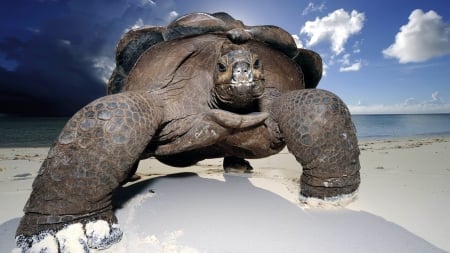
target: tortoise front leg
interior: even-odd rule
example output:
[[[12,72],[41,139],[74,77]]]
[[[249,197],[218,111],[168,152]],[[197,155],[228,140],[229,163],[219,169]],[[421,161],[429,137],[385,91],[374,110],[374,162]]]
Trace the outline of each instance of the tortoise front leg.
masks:
[[[32,187],[32,192],[24,209],[25,214],[22,218],[16,233],[16,241],[19,247],[25,252],[54,252],[48,249],[42,249],[40,241],[52,242],[56,252],[71,252],[75,250],[89,253],[89,248],[106,248],[120,239],[122,235],[112,210],[111,199],[112,192],[128,179],[141,154],[151,139],[162,119],[162,111],[158,104],[157,99],[150,99],[146,93],[121,93],[98,99],[83,108],[72,117],[66,124],[42,165]]]
[[[351,116],[345,104],[335,95],[327,91],[315,89],[307,89],[294,91],[284,94],[275,100],[271,109],[273,117],[279,124],[281,132],[285,139],[288,149],[302,165],[303,171],[301,178],[301,196],[306,197],[311,197],[329,200],[337,200],[342,197],[349,197],[357,190],[360,182],[359,150],[354,126],[351,120]]]

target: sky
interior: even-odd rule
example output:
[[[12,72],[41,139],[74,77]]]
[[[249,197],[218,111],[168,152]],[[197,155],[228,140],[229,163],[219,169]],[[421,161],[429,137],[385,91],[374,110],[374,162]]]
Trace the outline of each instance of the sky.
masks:
[[[276,25],[288,31],[296,40],[298,47],[314,50],[322,56],[324,64],[324,75],[318,87],[333,92],[343,99],[353,114],[418,113],[450,113],[450,4],[445,0],[379,0],[373,1],[351,0],[333,1],[271,0],[230,0],[224,1],[190,0],[2,0],[0,4],[0,114],[11,114],[31,116],[69,116],[94,99],[106,95],[106,83],[114,67],[115,46],[125,31],[145,25],[165,25],[177,18],[192,12],[212,12],[224,11],[248,25]]]

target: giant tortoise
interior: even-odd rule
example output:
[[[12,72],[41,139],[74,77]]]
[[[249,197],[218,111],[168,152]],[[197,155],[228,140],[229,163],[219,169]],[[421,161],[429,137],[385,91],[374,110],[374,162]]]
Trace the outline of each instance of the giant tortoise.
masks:
[[[276,154],[286,146],[302,167],[300,194],[303,198],[335,199],[354,194],[360,183],[359,151],[355,131],[348,108],[337,96],[325,90],[315,89],[322,75],[322,62],[320,56],[312,51],[298,48],[290,34],[277,26],[248,26],[224,13],[193,13],[181,17],[164,27],[145,27],[127,32],[118,43],[116,55],[116,66],[108,85],[108,95],[95,100],[77,112],[67,123],[51,148],[36,177],[30,197],[24,208],[25,213],[16,232],[16,242],[23,251],[36,250],[69,252],[74,247],[88,253],[90,248],[106,248],[121,239],[122,234],[112,208],[111,198],[113,191],[128,181],[136,171],[140,160],[153,157],[164,163],[179,167],[192,165],[204,159],[224,157],[224,167],[250,166],[245,158],[262,158]]]

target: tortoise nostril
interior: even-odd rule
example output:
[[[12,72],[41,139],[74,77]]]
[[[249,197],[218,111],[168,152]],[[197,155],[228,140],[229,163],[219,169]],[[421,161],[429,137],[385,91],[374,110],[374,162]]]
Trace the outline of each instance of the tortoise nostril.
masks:
[[[232,75],[233,73],[232,80],[234,80],[236,82],[247,82],[252,81],[253,76],[250,64],[248,62],[244,61],[241,61],[234,64],[233,63],[233,68]]]

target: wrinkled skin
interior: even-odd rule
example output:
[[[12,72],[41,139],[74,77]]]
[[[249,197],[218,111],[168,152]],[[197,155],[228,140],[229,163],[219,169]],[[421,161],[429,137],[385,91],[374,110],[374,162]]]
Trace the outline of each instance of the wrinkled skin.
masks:
[[[88,225],[96,221],[106,221],[112,232],[97,242],[96,237],[86,232],[86,236],[78,240],[87,253],[90,248],[107,248],[122,236],[112,209],[111,198],[113,191],[125,183],[136,170],[139,160],[152,156],[165,163],[174,166],[189,166],[203,159],[223,157],[225,169],[242,166],[250,171],[251,165],[243,159],[265,157],[278,153],[286,146],[304,168],[301,178],[301,196],[325,199],[354,193],[359,185],[359,151],[354,127],[347,106],[335,95],[324,90],[304,88],[315,86],[320,78],[316,73],[321,67],[311,70],[310,66],[317,65],[317,57],[306,57],[310,52],[289,47],[291,41],[280,43],[286,37],[275,27],[248,27],[226,15],[220,13],[213,16],[191,15],[172,24],[166,29],[152,27],[151,43],[139,53],[130,54],[131,63],[124,60],[127,48],[119,43],[120,60],[109,84],[110,95],[97,99],[80,110],[69,120],[51,149],[33,184],[33,191],[24,209],[25,214],[17,230],[17,242],[25,251],[36,244],[46,231],[58,241],[60,250],[64,252],[64,243],[58,239],[59,231],[71,224],[82,224],[87,232]],[[185,25],[199,24],[200,31],[183,30]],[[143,37],[135,33],[135,41]],[[139,40],[138,46],[145,44]]]

